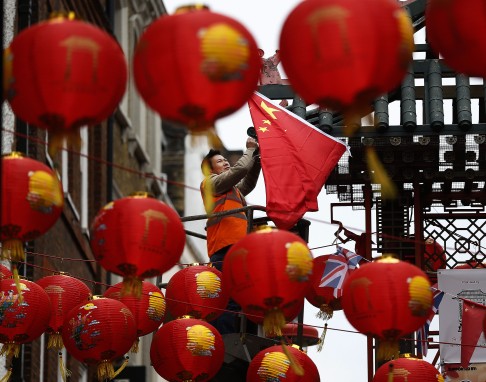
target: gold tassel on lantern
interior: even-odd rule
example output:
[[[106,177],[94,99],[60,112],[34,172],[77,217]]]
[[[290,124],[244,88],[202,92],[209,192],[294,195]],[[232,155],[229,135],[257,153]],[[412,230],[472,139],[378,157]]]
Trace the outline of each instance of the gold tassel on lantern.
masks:
[[[64,382],[66,382],[68,377],[70,377],[72,373],[71,372],[71,371],[67,369],[65,364],[63,360],[62,354],[63,353],[59,352],[59,365],[61,376]]]
[[[377,360],[379,361],[395,359],[399,358],[399,343],[397,340],[389,339],[383,339],[385,340],[380,339],[378,344],[377,355]]]
[[[207,138],[208,143],[210,147],[212,147],[217,150],[219,150],[223,148],[223,144],[221,138],[218,136],[216,131],[214,127],[209,127],[211,128],[206,129],[203,133]],[[199,133],[194,133],[197,134]]]
[[[48,152],[51,158],[55,158],[60,149],[61,149],[66,145],[67,149],[75,152],[79,152],[81,148],[82,142],[79,129],[67,130],[60,128],[51,127],[49,134]]]
[[[8,260],[16,262],[25,260],[24,245],[22,241],[18,239],[7,239],[2,242],[1,255],[1,260]]]
[[[48,346],[47,344],[48,349],[52,348],[53,349],[59,350],[63,348],[64,346],[62,338],[62,335],[58,332],[53,332],[55,333],[50,333],[48,340]]]
[[[20,278],[17,267],[16,265],[13,265],[12,274],[13,279],[16,286],[17,291],[18,295],[17,302],[19,304],[23,303],[23,299],[22,290],[20,282]]]
[[[204,144],[206,144],[210,147],[216,150],[220,150],[224,147],[223,143],[221,139],[218,135],[214,127],[215,126],[205,126],[201,127],[189,127],[191,140],[191,146],[195,147],[200,145],[204,140]]]
[[[6,375],[0,379],[0,382],[7,382],[9,381],[12,374],[13,369],[12,368],[11,366],[10,368],[8,368]]]
[[[121,295],[124,296],[132,296],[138,298],[142,297],[141,296],[142,290],[142,280],[136,277],[125,277],[123,280],[123,286],[121,291]]]
[[[285,317],[282,311],[278,308],[273,308],[265,313],[265,316],[263,322],[263,327],[265,335],[273,335],[278,337],[282,337],[282,329],[286,323]]]
[[[120,374],[126,367],[127,366],[129,361],[129,357],[127,356],[126,356],[121,366],[118,368],[114,374],[113,378],[114,378]]]
[[[333,317],[333,313],[334,311],[330,305],[326,304],[322,304],[319,308],[319,312],[316,315],[316,317],[327,321]]]
[[[322,349],[324,344],[325,337],[327,333],[327,327],[328,327],[327,323],[325,323],[323,331],[319,340],[318,347],[318,351],[319,353]]]
[[[108,360],[103,360],[102,362],[98,364],[97,369],[97,373],[98,381],[102,382],[106,380],[110,380],[114,379],[115,375],[114,367],[113,367],[112,363]]]
[[[140,340],[138,337],[134,342],[132,346],[131,351],[133,353],[138,353],[139,351],[139,346]]]
[[[9,342],[5,343],[4,343],[0,351],[0,356],[8,356],[6,357],[13,356],[17,358],[18,358],[20,353],[20,345],[16,343]]]
[[[295,374],[299,376],[303,376],[304,374],[304,370],[303,368],[288,349],[286,344],[282,341],[281,343],[283,352],[286,356],[288,358],[290,367],[291,367]]]
[[[381,195],[383,199],[392,199],[396,198],[397,194],[397,190],[396,186],[387,173],[383,165],[380,161],[376,152],[373,147],[366,147],[366,158],[368,169],[371,175],[372,182],[381,185]]]

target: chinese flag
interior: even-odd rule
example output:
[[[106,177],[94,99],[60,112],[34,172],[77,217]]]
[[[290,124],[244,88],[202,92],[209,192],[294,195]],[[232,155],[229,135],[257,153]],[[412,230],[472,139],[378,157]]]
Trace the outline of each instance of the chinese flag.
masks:
[[[255,92],[248,102],[251,116],[257,134],[261,155],[261,161],[266,190],[267,214],[279,229],[291,229],[306,212],[318,210],[317,197],[331,172],[347,148],[343,142],[326,134],[312,125],[285,109],[275,104],[263,95]]]
[[[486,306],[474,302],[469,300],[463,300],[462,321],[461,351],[461,367],[467,367],[475,350],[483,330],[483,322],[486,316]]]

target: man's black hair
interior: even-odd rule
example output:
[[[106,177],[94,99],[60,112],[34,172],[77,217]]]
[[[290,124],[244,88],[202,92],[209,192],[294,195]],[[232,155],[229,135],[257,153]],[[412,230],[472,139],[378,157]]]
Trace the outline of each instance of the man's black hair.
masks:
[[[221,155],[221,152],[218,150],[210,149],[210,150],[207,155],[203,158],[203,160],[201,164],[201,169],[204,173],[204,166],[206,162],[209,167],[212,170],[211,159],[212,158],[217,155]]]

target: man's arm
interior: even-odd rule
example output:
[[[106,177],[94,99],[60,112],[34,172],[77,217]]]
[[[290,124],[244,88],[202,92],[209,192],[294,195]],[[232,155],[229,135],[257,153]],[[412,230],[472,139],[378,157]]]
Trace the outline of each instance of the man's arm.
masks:
[[[253,154],[257,147],[249,147],[238,161],[229,170],[222,173],[218,175],[212,174],[208,180],[212,182],[213,188],[213,192],[218,195],[224,193],[228,191],[233,187],[237,185],[248,173],[252,167],[254,161]]]
[[[261,166],[259,158],[254,157],[252,165],[250,169],[246,175],[236,186],[239,190],[244,196],[248,195],[256,186],[259,177]]]

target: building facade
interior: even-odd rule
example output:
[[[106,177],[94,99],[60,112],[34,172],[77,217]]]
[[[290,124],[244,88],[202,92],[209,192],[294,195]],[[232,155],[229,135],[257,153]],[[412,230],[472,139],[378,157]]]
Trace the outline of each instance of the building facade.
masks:
[[[26,245],[27,258],[21,269],[22,276],[34,281],[57,272],[65,272],[84,281],[95,295],[103,294],[107,287],[121,281],[120,277],[106,272],[94,259],[89,243],[91,223],[98,212],[108,202],[140,191],[147,192],[176,209],[181,215],[184,211],[183,198],[177,197],[184,194],[184,158],[174,141],[184,149],[185,132],[165,128],[159,116],[145,105],[137,92],[131,74],[131,62],[138,38],[152,21],[166,12],[162,0],[6,0],[1,2],[3,7],[3,44],[6,48],[15,36],[25,28],[47,19],[54,12],[74,12],[77,18],[95,24],[117,39],[125,54],[130,73],[124,98],[112,115],[100,125],[81,128],[81,150],[61,150],[52,158],[46,150],[47,132],[26,123],[14,115],[6,100],[2,105],[2,154],[18,151],[27,156],[47,164],[57,170],[63,186],[65,205],[60,219],[47,233]],[[44,335],[33,342],[23,345],[19,357],[10,359],[1,358],[0,379],[12,368],[11,381],[42,382],[62,381],[57,351],[47,348],[47,341]],[[124,381],[162,381],[150,365],[149,353],[151,334],[141,340],[139,353],[130,354],[129,365],[119,377]],[[96,368],[77,361],[63,350],[63,359],[71,373],[70,381],[96,381]],[[201,252],[187,245],[180,261],[182,265],[203,261]],[[154,283],[164,283],[182,266],[178,265],[159,278],[149,280]],[[182,184],[168,193],[167,179],[172,179],[162,171],[166,171]],[[175,197],[174,205],[169,194]]]

